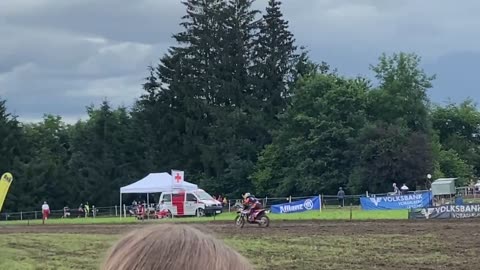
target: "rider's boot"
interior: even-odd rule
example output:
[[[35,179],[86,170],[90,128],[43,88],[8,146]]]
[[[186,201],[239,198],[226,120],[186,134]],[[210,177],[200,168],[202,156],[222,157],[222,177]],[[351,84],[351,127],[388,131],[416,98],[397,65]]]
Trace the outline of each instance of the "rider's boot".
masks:
[[[254,212],[251,212],[248,217],[249,221],[250,222],[254,222]]]

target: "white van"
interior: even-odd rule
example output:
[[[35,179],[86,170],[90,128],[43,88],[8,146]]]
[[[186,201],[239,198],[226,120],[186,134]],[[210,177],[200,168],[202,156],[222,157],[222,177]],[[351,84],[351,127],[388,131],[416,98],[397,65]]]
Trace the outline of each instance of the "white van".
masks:
[[[163,203],[165,208],[168,209],[173,216],[199,216],[219,214],[222,213],[222,203],[216,200],[210,195],[202,189],[198,189],[196,190],[190,190],[188,191],[182,190],[167,192],[163,192],[160,197],[159,201]]]

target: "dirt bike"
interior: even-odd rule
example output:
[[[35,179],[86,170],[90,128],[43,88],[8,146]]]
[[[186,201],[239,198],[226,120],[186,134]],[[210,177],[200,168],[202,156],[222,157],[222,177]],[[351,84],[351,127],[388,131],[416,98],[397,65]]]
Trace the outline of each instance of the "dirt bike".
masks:
[[[246,210],[242,207],[237,210],[237,216],[235,219],[235,223],[237,227],[242,228],[244,227],[245,223],[253,224],[257,224],[261,227],[268,227],[270,222],[270,221],[266,213],[265,209],[256,210],[253,214],[254,216],[254,220],[250,222],[249,216],[250,210]]]

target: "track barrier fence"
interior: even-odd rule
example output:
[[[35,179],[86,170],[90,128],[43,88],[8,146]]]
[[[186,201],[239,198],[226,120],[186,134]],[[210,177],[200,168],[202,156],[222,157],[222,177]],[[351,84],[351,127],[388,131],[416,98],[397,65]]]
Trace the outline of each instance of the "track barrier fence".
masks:
[[[331,209],[347,207],[360,209],[360,198],[365,197],[371,197],[391,195],[391,193],[379,194],[369,194],[367,193],[359,195],[346,195],[342,200],[336,195],[327,195],[321,194],[317,195],[305,196],[267,197],[258,198],[265,208],[269,209],[274,205],[279,205],[292,203],[313,198],[320,196],[321,200],[320,205],[321,209]],[[125,204],[121,206],[115,205],[116,206],[98,207],[92,206],[87,214],[79,209],[73,209],[51,210],[48,218],[64,218],[68,219],[75,218],[119,217],[124,216],[132,216],[132,206]],[[40,209],[37,211],[29,211],[11,212],[5,211],[0,214],[0,223],[3,221],[28,220],[42,220],[42,212]],[[236,207],[242,204],[243,199],[238,198],[234,199],[228,199],[224,205],[224,212],[236,212]],[[459,187],[457,192],[468,198],[477,199],[478,197],[480,203],[480,195],[473,190],[467,187]],[[150,207],[151,211],[155,209],[155,204],[151,203]],[[416,191],[411,194],[426,192],[424,191]]]
[[[95,218],[129,216],[133,216],[131,214],[132,206],[125,204],[121,206],[95,207],[96,206],[91,207],[89,212],[81,211],[78,209],[73,209],[51,210],[49,217],[54,219],[61,218],[69,219],[74,218]],[[359,198],[366,195],[347,195],[341,204],[337,197],[333,195],[321,195],[321,204],[322,208],[337,208],[341,205],[346,207],[352,205],[359,207]],[[42,220],[42,210],[35,211],[31,211],[9,212],[4,212],[0,213],[0,224],[2,221],[31,220]],[[317,194],[312,196],[298,196],[278,197],[268,198],[270,197],[258,198],[263,206],[268,209],[273,205],[285,204],[307,199],[318,196]],[[224,204],[224,212],[236,212],[236,207],[242,204],[243,199],[228,199],[226,204]],[[155,210],[155,204],[151,204],[150,208]]]

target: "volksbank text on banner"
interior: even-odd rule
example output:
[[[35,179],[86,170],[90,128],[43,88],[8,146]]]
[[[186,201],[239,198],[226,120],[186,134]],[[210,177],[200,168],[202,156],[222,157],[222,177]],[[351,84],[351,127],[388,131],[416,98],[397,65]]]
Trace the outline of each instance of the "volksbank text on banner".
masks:
[[[306,199],[297,201],[289,203],[280,204],[271,206],[271,213],[277,213],[275,214],[285,213],[289,213],[302,212],[312,210],[320,210],[321,208],[321,203],[320,196],[315,196],[317,197],[313,197]]]
[[[420,193],[412,194],[389,196],[365,197],[360,198],[361,206],[363,210],[392,210],[399,209],[422,208],[427,207],[431,204],[432,196],[432,192],[424,192]]]
[[[420,209],[416,209],[412,210],[409,214],[409,219],[457,219],[476,218],[480,218],[480,204],[467,204],[465,205],[445,205],[436,207],[432,207]]]

